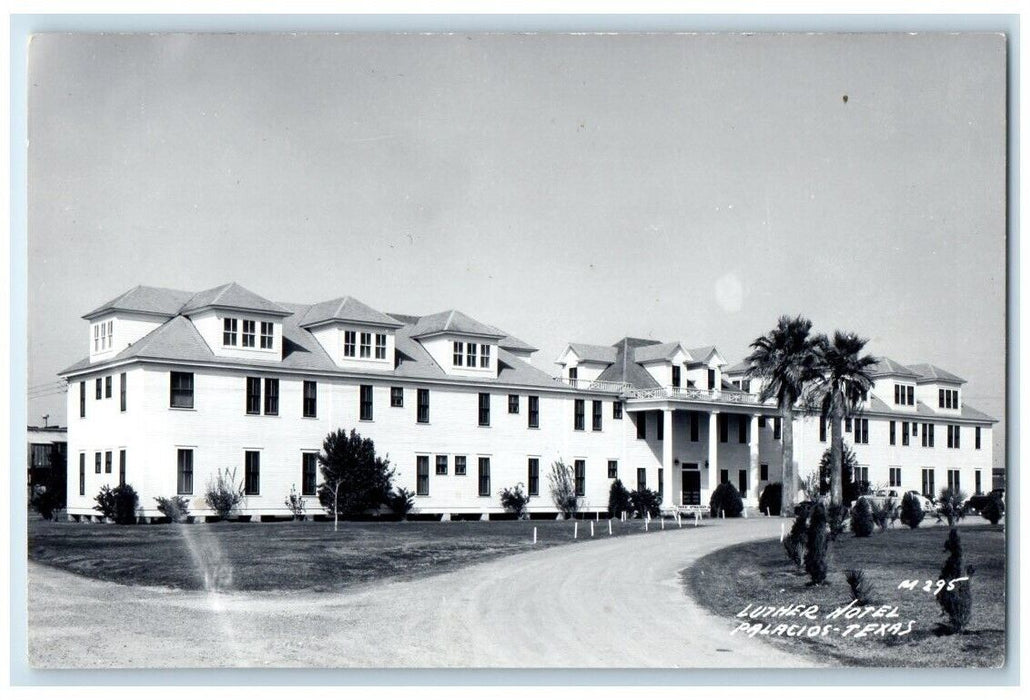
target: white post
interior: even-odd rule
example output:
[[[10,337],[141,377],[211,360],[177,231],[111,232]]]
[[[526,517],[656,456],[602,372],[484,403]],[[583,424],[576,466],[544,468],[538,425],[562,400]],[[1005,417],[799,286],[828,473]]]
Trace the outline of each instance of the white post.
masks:
[[[645,518],[645,532],[648,532],[649,520]]]
[[[782,543],[784,538],[785,532],[784,524],[781,520],[780,537],[780,542]]]
[[[610,518],[608,521],[608,530],[610,537],[613,533],[612,532],[612,523]]]
[[[694,526],[697,527],[699,523],[700,517],[700,511],[696,510],[694,512]]]
[[[725,511],[721,509],[720,510],[720,519],[724,519],[725,517]]]
[[[599,521],[599,511],[596,511],[595,514],[595,521]]]
[[[578,539],[578,520],[574,522],[574,539]]]
[[[661,525],[661,529],[664,530],[665,528],[665,520],[663,516],[661,519],[660,517]]]
[[[537,527],[533,527],[533,544],[537,544]]]
[[[592,539],[594,536],[594,522],[590,522],[590,535]]]

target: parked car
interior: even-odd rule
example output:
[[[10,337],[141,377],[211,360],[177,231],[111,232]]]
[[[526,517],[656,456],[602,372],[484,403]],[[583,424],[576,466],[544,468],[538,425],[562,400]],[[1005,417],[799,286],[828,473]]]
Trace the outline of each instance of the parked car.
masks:
[[[878,489],[872,494],[864,496],[871,504],[881,506],[881,507],[890,499],[896,507],[900,507],[903,498],[906,493],[914,495],[917,499],[923,511],[927,513],[936,513],[937,508],[935,503],[924,495],[915,490],[910,490],[903,492],[897,488],[890,488],[886,489]]]
[[[1004,495],[1005,489],[1004,488],[994,489],[988,494],[977,494],[970,497],[964,504],[964,510],[971,511],[980,512],[985,505],[989,502],[992,497],[996,495],[1004,502]]]

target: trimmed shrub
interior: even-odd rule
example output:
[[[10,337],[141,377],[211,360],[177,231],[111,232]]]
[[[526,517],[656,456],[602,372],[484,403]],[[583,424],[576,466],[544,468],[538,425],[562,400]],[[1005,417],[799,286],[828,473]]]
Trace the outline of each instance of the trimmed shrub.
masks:
[[[873,513],[873,509],[868,500],[864,498],[859,498],[851,510],[851,529],[855,537],[868,537],[873,533],[875,523]]]
[[[608,503],[608,511],[611,518],[621,518],[621,513],[633,513],[633,508],[630,493],[625,487],[620,479],[615,479],[612,483],[610,489]]]
[[[734,485],[730,483],[723,483],[718,485],[711,495],[710,501],[711,517],[717,517],[721,514],[728,518],[733,518],[740,517],[743,511],[743,501],[738,491]]]
[[[902,499],[901,508],[901,522],[913,529],[918,528],[925,515],[919,500],[914,494],[906,492]]]
[[[30,501],[30,505],[35,508],[42,518],[49,520],[55,519],[57,512],[65,507],[65,503],[66,497],[56,489],[49,486],[41,486],[34,489],[32,497]]]
[[[846,580],[849,586],[853,600],[860,605],[869,605],[873,603],[875,594],[874,589],[870,581],[866,577],[863,570],[850,569],[844,572]]]
[[[988,520],[992,525],[996,525],[1001,519],[1004,513],[1004,503],[1001,497],[995,493],[991,493],[987,502],[980,510],[981,516]]]
[[[826,514],[829,531],[829,537],[831,541],[836,541],[837,537],[846,530],[849,522],[850,510],[848,506],[841,504],[826,506]]]
[[[189,518],[189,499],[177,495],[170,498],[158,497],[154,499],[157,503],[157,509],[173,523],[179,523],[186,522]]]
[[[871,505],[871,514],[873,521],[882,532],[886,530],[889,524],[892,524],[896,518],[895,514],[896,506],[893,499],[888,499],[882,504],[876,503]]]
[[[209,508],[215,511],[218,520],[226,520],[244,499],[244,484],[236,482],[235,469],[226,469],[217,473],[216,477],[210,479],[206,488],[204,498]]]
[[[518,483],[514,487],[503,489],[500,493],[500,501],[503,508],[508,512],[514,514],[517,519],[524,519],[526,515],[526,510],[531,497],[524,492],[522,483]]]
[[[778,516],[781,514],[782,496],[782,483],[776,482],[767,484],[760,495],[759,502],[759,510],[771,516]]]
[[[937,595],[939,604],[944,615],[949,619],[949,633],[960,633],[968,626],[972,610],[970,580],[954,581],[964,576],[971,577],[974,572],[973,567],[966,567],[963,574],[961,541],[957,530],[952,527],[944,548],[949,554],[938,579],[947,583]]]
[[[827,572],[827,555],[829,544],[829,530],[825,506],[820,502],[815,505],[809,517],[807,546],[804,559],[805,569],[808,574],[813,585],[825,583]]]
[[[949,527],[953,527],[957,522],[965,516],[964,504],[966,500],[966,495],[960,490],[948,487],[941,490],[938,502],[938,512],[939,516],[947,519]]]
[[[658,517],[660,513],[661,496],[657,492],[649,490],[647,487],[631,492],[630,497],[632,508],[637,517],[643,518],[645,514],[653,518]]]
[[[133,487],[127,484],[117,486],[113,489],[106,485],[102,486],[99,493],[95,498],[97,505],[93,507],[106,518],[111,518],[116,524],[133,524],[137,522],[138,496]]]
[[[415,494],[411,491],[403,487],[399,487],[387,494],[386,505],[394,515],[404,519],[410,514],[414,512]]]
[[[799,569],[803,568],[807,538],[808,522],[809,509],[802,509],[795,518],[788,536],[784,539],[783,544],[785,550],[788,557],[795,565]]]

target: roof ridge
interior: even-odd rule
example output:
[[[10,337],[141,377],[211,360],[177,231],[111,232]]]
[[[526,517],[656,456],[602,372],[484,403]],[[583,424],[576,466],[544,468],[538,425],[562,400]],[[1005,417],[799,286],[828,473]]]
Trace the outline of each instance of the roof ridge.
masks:
[[[452,308],[445,323],[444,322],[443,329],[448,330],[453,320],[455,314],[457,310]]]

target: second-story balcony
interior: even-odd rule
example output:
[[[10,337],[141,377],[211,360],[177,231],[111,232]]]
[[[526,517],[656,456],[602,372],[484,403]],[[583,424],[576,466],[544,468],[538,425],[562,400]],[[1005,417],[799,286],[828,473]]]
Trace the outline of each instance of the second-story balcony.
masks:
[[[585,391],[604,392],[619,394],[623,394],[633,390],[632,386],[623,382],[619,382],[562,377],[553,377],[555,381],[572,388]]]
[[[635,399],[663,399],[710,402],[752,405],[758,406],[768,403],[761,400],[758,394],[737,391],[701,389],[692,387],[682,387],[665,386],[645,389],[631,387],[626,393],[628,398]]]

